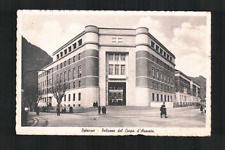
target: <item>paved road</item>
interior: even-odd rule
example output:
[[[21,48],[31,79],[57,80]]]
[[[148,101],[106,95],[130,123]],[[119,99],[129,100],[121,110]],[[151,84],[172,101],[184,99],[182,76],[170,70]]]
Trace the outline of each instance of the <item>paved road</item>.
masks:
[[[159,108],[140,107],[118,106],[111,106],[107,108],[107,114],[103,115],[104,114],[98,115],[96,108],[91,108],[85,109],[85,113],[71,113],[61,114],[61,116],[56,116],[56,113],[42,113],[41,111],[39,116],[34,115],[34,113],[30,111],[30,119],[33,118],[39,121],[34,126],[40,126],[59,127],[63,126],[68,127],[189,127],[187,128],[194,127],[205,127],[205,113],[200,113],[199,109],[194,109],[194,107],[190,107],[174,108],[167,109],[168,118],[160,118],[159,112]]]

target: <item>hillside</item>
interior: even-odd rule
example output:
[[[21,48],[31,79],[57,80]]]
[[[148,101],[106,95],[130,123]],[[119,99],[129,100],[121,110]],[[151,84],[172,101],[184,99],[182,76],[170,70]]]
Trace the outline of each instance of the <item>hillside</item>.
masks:
[[[37,71],[38,71],[42,68],[48,64],[52,62],[53,59],[43,50],[40,48],[30,43],[24,38],[22,36],[22,89],[24,90],[23,103],[24,105],[29,106],[33,105],[33,101],[35,101],[37,93],[38,83],[38,76]]]

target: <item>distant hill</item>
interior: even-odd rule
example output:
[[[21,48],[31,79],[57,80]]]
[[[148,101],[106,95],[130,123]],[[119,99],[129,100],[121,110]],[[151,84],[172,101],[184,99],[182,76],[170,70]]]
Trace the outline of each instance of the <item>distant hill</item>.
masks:
[[[45,51],[38,47],[30,43],[23,37],[22,38],[22,88],[24,91],[24,100],[26,101],[23,101],[25,105],[32,105],[31,102],[34,101],[35,101],[37,93],[38,85],[38,76],[37,71],[38,71],[45,66],[53,61],[52,57],[48,55]]]

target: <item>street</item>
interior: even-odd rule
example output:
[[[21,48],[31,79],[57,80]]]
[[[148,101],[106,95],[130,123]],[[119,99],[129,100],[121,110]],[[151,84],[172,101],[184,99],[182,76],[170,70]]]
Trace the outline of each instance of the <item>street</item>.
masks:
[[[59,116],[56,115],[56,113],[48,113],[40,112],[40,115],[38,116],[33,112],[29,112],[28,122],[30,126],[38,126],[59,127],[189,127],[187,128],[196,127],[204,127],[205,125],[206,116],[205,113],[201,113],[198,109],[193,106],[176,108],[168,108],[167,110],[168,118],[160,118],[160,113],[159,108],[144,107],[130,106],[107,106],[107,114],[97,114],[97,108],[85,108],[85,113],[63,113]]]

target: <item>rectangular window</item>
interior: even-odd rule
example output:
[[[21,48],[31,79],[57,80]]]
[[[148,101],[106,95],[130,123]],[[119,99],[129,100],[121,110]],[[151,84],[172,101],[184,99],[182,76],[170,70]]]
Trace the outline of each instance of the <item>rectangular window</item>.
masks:
[[[121,75],[125,75],[125,65],[121,65]]]
[[[64,73],[64,83],[66,80],[66,70]]]
[[[64,97],[64,101],[66,101],[66,94]]]
[[[64,68],[66,65],[66,61],[64,61]]]
[[[159,101],[159,94],[157,94],[157,101]]]
[[[70,93],[68,96],[68,101],[70,101]]]
[[[82,40],[81,38],[78,42],[78,45],[81,46],[82,44]]]
[[[78,60],[82,59],[81,58],[81,53],[79,53],[78,56]]]
[[[67,53],[67,49],[65,49],[64,52],[65,56]]]
[[[82,100],[81,99],[81,93],[78,93],[78,101]]]
[[[60,56],[63,57],[63,52],[60,52]]]
[[[81,66],[82,65],[78,66],[78,78],[81,78],[82,71],[81,70]]]
[[[75,56],[73,56],[73,62],[77,61],[75,60]]]
[[[125,54],[121,54],[121,60],[125,60],[126,56],[125,58]]]
[[[62,63],[60,63],[60,68],[62,68]]]
[[[71,77],[71,70],[68,70],[68,81],[70,81]]]
[[[154,93],[152,93],[152,101],[154,101]]]
[[[58,64],[57,66],[57,71],[58,69]]]
[[[73,49],[76,49],[76,43],[73,44]]]
[[[161,101],[163,101],[163,95],[161,93]]]
[[[59,54],[57,54],[57,59],[59,59]]]
[[[57,74],[56,77],[56,82],[60,81],[59,80],[59,74]]]
[[[119,54],[115,54],[115,60],[119,60]]]
[[[62,81],[63,76],[62,73],[60,73],[60,84]]]
[[[81,87],[81,81],[79,81],[78,84],[79,87]]]
[[[152,71],[152,75],[154,78],[155,74],[155,70],[153,66]]]
[[[164,95],[164,101],[166,101],[166,95]]]
[[[76,86],[75,84],[77,83],[73,82],[73,88],[77,87]]]
[[[164,53],[163,52],[163,51],[160,47],[160,54]]]
[[[156,76],[158,80],[159,78],[159,70],[157,68],[156,72]]]
[[[71,52],[71,46],[68,47],[69,52]]]
[[[119,65],[115,65],[115,75],[119,75]]]
[[[167,59],[169,59],[169,55],[167,53]]]
[[[68,59],[68,65],[70,65],[70,59]]]
[[[75,101],[76,97],[74,96],[76,96],[74,92],[73,97],[73,101]]]
[[[152,40],[151,43],[151,47],[154,48],[155,44]]]
[[[75,77],[76,75],[76,68],[77,67],[73,68],[73,79],[77,78]]]
[[[159,51],[159,47],[160,46],[156,45],[156,51]]]
[[[168,103],[169,101],[169,95],[168,97]],[[186,100],[186,97],[185,98]]]
[[[109,64],[109,75],[113,75],[113,65],[111,64]]]

